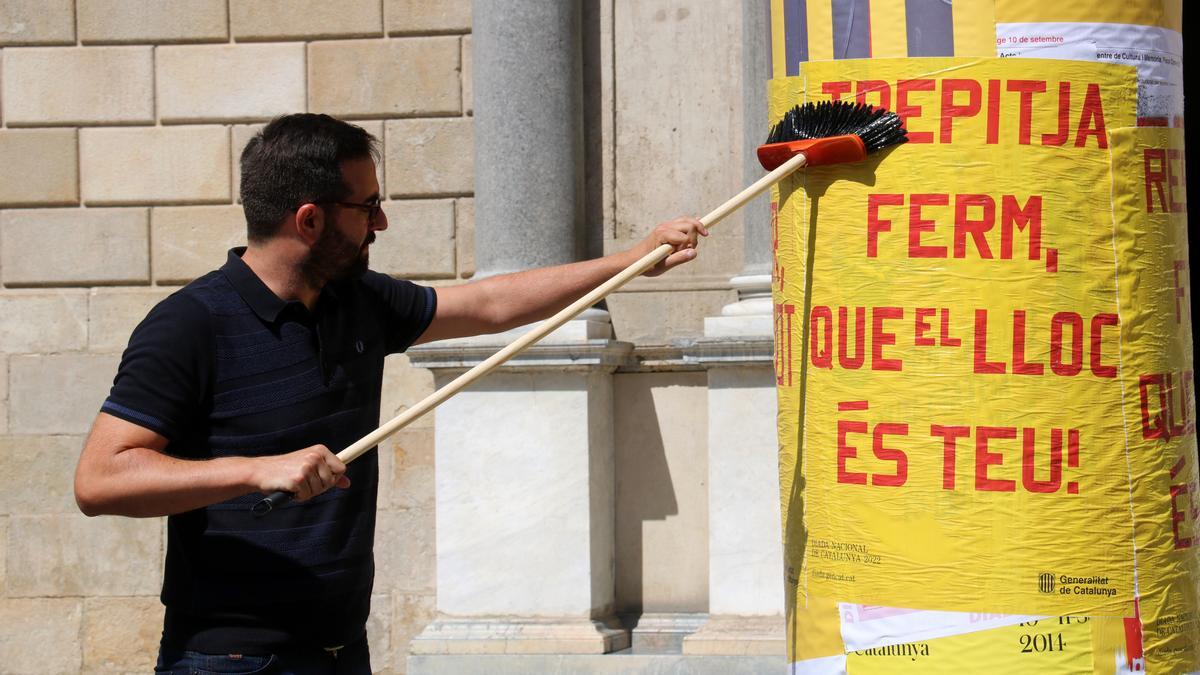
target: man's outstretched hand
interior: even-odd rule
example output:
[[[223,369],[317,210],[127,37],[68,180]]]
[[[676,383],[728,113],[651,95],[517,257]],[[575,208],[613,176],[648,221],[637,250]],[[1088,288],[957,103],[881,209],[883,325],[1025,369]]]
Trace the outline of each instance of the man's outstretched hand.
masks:
[[[641,242],[635,248],[639,258],[649,253],[663,244],[670,244],[674,249],[670,255],[646,272],[645,276],[657,276],[674,267],[694,259],[697,254],[696,247],[700,236],[708,236],[708,230],[695,218],[680,217],[660,224]]]

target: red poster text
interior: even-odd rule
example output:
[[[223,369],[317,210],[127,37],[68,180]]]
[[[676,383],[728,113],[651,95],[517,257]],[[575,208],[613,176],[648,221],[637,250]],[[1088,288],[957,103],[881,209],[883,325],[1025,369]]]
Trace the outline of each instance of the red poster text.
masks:
[[[1144,440],[1159,440],[1164,442],[1176,438],[1195,434],[1195,420],[1190,418],[1193,402],[1191,398],[1194,385],[1194,371],[1188,370],[1174,373],[1147,374],[1139,376],[1139,395],[1142,436]]]
[[[1023,198],[1013,195],[922,193],[907,194],[891,193],[868,194],[866,221],[866,257],[879,258],[879,240],[901,235],[907,257],[914,259],[954,259],[1009,260],[1020,257],[1030,260],[1042,259],[1043,202],[1041,195],[1031,195]],[[951,233],[951,246],[937,245],[932,242],[938,230]],[[896,221],[906,222],[906,231],[893,234],[893,226]],[[1057,251],[1047,250],[1048,264],[1052,251],[1056,261]],[[1018,243],[1017,238],[1022,235],[1025,241]]]
[[[1148,213],[1160,212],[1179,213],[1186,211],[1186,201],[1176,190],[1181,184],[1186,186],[1186,176],[1183,159],[1183,153],[1177,149],[1148,148],[1143,151],[1143,162],[1146,209]]]
[[[972,490],[979,492],[1026,492],[1034,494],[1080,494],[1080,481],[1071,478],[1081,463],[1081,431],[1077,429],[941,424],[931,424],[929,436],[938,440],[942,450],[942,488],[947,491]],[[907,445],[929,442],[923,439],[911,440],[909,423],[892,421],[873,423],[857,419],[837,419],[836,480],[839,484],[887,487],[899,487],[907,484],[910,468]],[[865,401],[839,403],[839,413],[867,411],[869,403]],[[958,480],[963,473],[970,478],[966,481]]]
[[[1008,123],[1015,135],[1003,140],[1021,145],[1066,146],[1107,148],[1105,119],[1100,85],[1096,83],[1056,82],[1041,80],[1018,80],[945,78],[935,79],[826,81],[820,90],[834,100],[850,99],[890,109],[901,117],[907,129],[909,142],[949,144],[962,139],[961,133],[955,134],[956,121],[983,116],[985,121],[984,142],[992,145],[1001,143],[1000,131],[1002,120],[1016,120]],[[1034,110],[1039,111],[1039,119],[1054,119],[1052,123],[1034,128]]]

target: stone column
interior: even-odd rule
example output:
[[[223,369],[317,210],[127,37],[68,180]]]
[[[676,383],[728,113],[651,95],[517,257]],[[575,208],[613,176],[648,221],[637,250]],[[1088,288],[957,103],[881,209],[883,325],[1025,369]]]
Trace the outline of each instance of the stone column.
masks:
[[[614,617],[614,488],[612,416],[612,372],[630,358],[631,345],[613,341],[606,311],[592,309],[441,406],[435,413],[437,619],[412,641],[409,673],[454,672],[455,657],[467,654],[600,654],[628,647],[630,637]],[[580,1],[478,0],[473,5],[477,278],[576,260],[583,251]],[[433,343],[408,351],[413,365],[433,370],[438,387],[495,353],[526,327],[504,334]]]
[[[583,250],[583,150],[581,8],[579,0],[547,2],[536,0],[476,0],[473,4],[473,76],[475,140],[476,276],[480,277],[576,261]]]
[[[475,279],[580,260],[586,250],[582,82],[582,10],[580,0],[545,2],[534,0],[477,0],[472,4],[475,149]],[[608,311],[592,307],[548,338],[552,340],[567,336],[612,337]],[[526,327],[503,337],[502,342],[530,328]]]
[[[689,348],[685,358],[704,364],[708,371],[709,467],[709,618],[706,624],[683,640],[684,654],[784,654],[784,591],[780,499],[776,487],[778,480],[778,443],[775,435],[777,410],[772,352],[771,243],[771,216],[767,194],[745,206],[745,262],[741,273],[730,281],[739,294],[738,301],[723,308],[720,316],[705,318],[705,337]],[[751,149],[762,143],[767,133],[766,82],[770,75],[769,0],[749,0],[743,3],[743,96],[746,184],[764,174]]]
[[[784,571],[779,493],[777,489],[778,477],[778,445],[775,432],[777,407],[771,342],[770,338],[731,338],[698,340],[684,357],[704,365],[708,372],[709,524],[709,619],[699,630],[683,639],[683,654],[784,655]]]

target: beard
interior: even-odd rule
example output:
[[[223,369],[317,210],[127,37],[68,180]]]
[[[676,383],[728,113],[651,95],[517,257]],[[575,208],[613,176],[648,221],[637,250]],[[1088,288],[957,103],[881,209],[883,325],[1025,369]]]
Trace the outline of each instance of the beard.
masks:
[[[369,262],[369,254],[367,246],[375,240],[375,232],[369,232],[365,240],[357,244],[345,235],[333,223],[329,223],[302,265],[302,272],[307,283],[316,288],[321,288],[326,283],[337,282],[360,277],[367,271]]]

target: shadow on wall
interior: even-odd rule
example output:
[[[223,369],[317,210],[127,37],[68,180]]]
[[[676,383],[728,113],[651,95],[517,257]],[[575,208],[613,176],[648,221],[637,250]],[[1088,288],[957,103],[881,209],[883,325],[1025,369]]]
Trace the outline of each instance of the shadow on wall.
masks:
[[[614,381],[615,420],[616,504],[616,612],[636,615],[645,612],[707,612],[708,596],[707,408],[704,373],[619,374]]]

